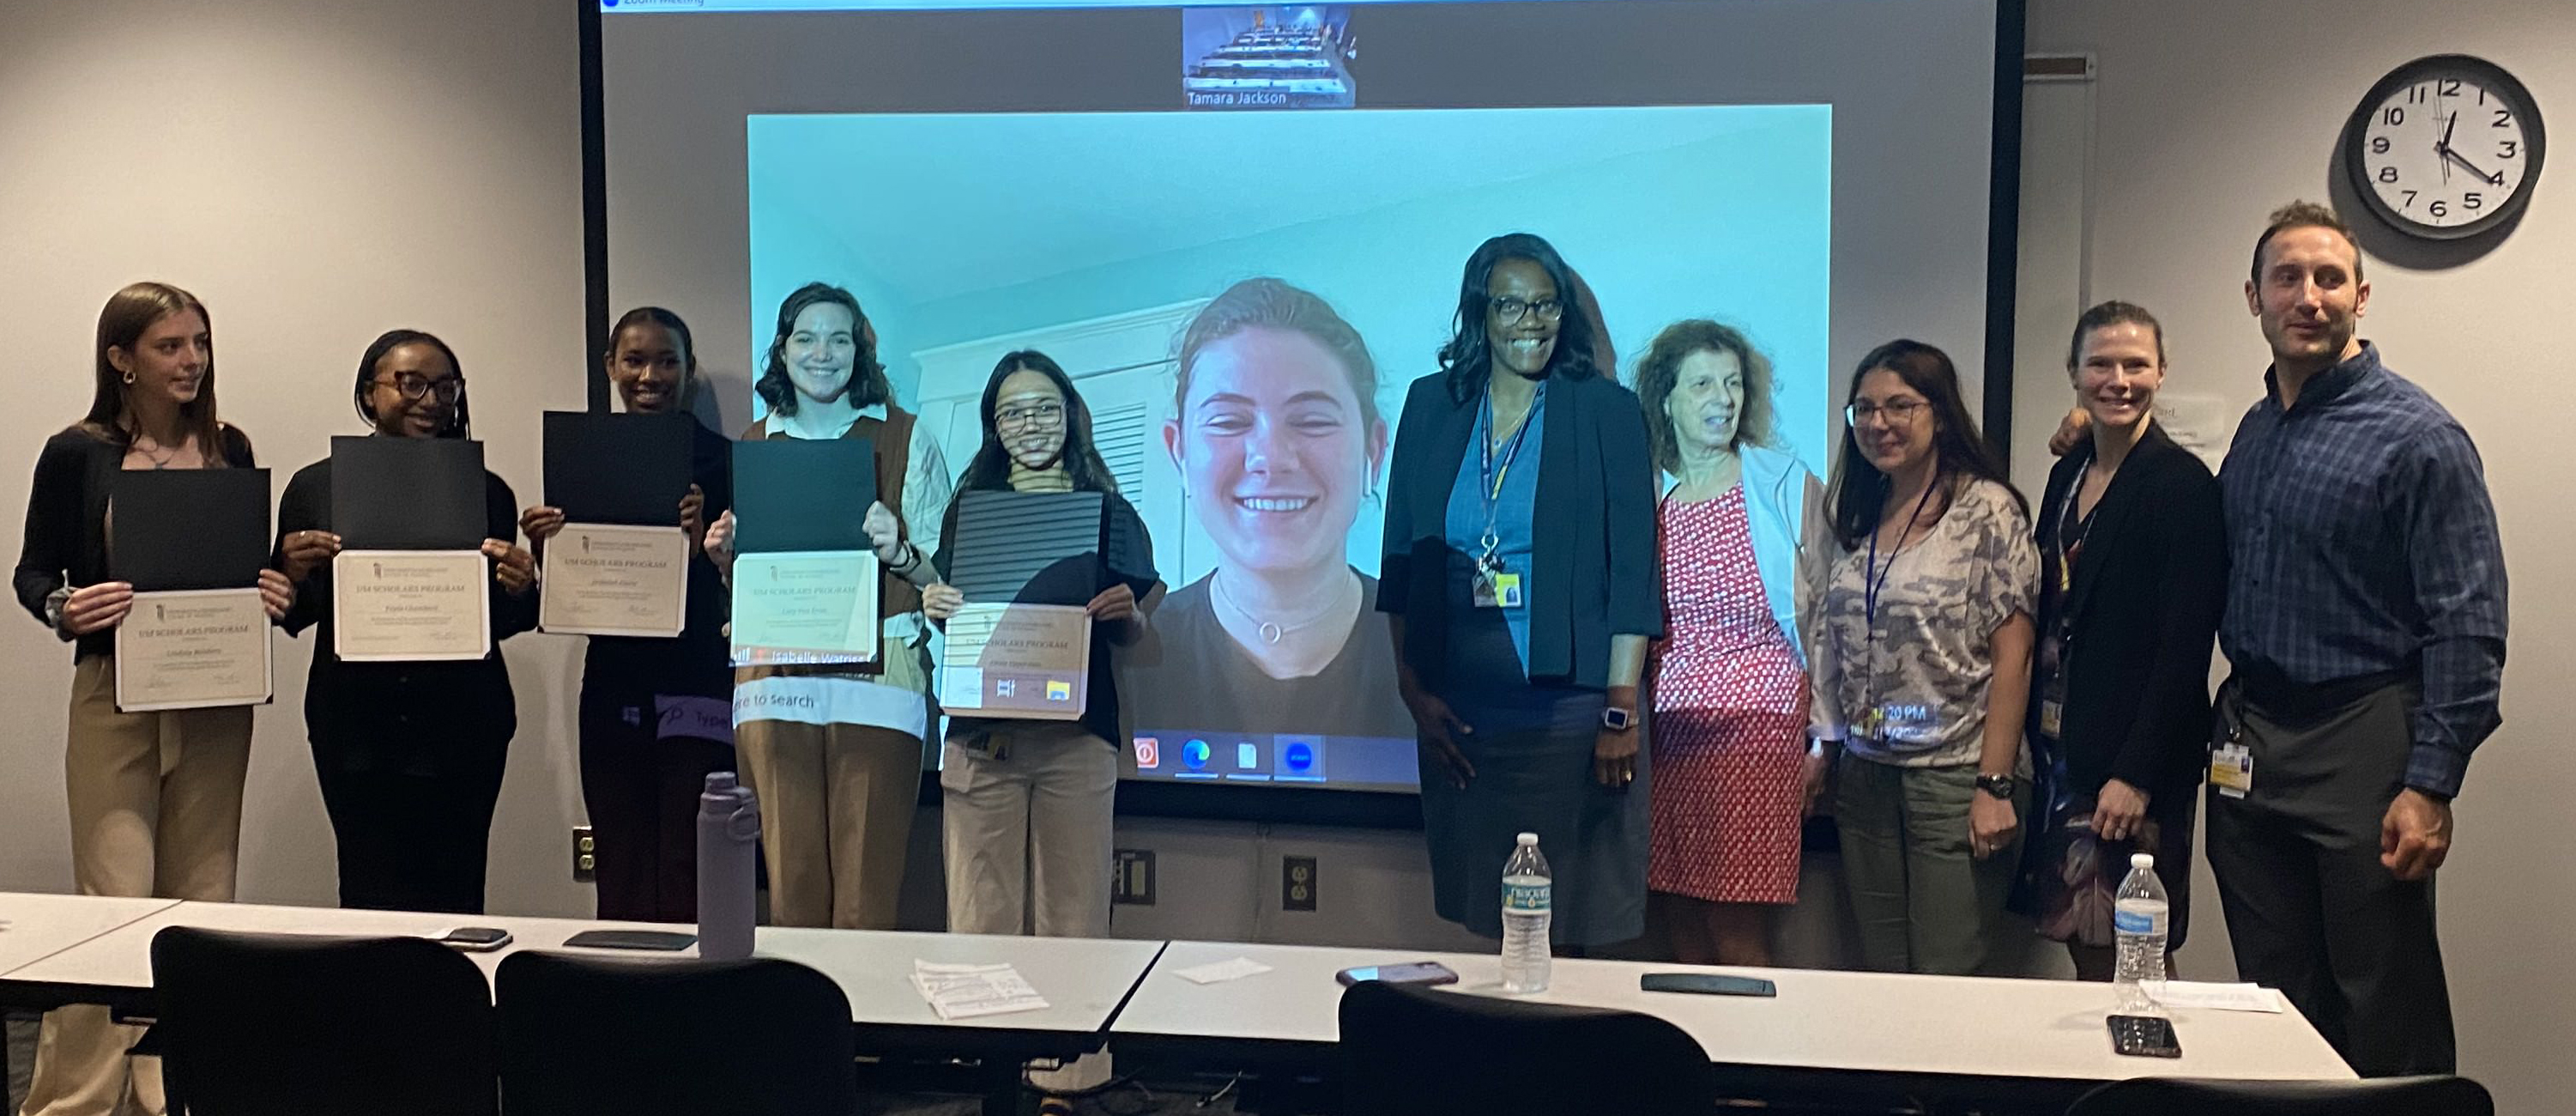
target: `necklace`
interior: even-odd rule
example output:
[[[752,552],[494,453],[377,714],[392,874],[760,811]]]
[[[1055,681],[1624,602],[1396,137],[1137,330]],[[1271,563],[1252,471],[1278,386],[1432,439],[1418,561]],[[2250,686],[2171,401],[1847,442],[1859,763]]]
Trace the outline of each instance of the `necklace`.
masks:
[[[133,451],[142,454],[155,471],[166,470],[171,463],[184,447],[185,443],[178,447],[164,447],[166,452],[157,456],[138,441],[130,445]]]
[[[1226,579],[1219,573],[1209,579],[1217,602],[1240,618],[1255,623],[1260,637],[1266,645],[1277,646],[1288,633],[1300,631],[1313,626],[1337,610],[1344,594],[1337,592],[1325,597],[1325,604],[1312,614],[1286,624],[1260,619],[1236,600],[1226,588]],[[1340,583],[1346,586],[1352,582],[1347,576]]]

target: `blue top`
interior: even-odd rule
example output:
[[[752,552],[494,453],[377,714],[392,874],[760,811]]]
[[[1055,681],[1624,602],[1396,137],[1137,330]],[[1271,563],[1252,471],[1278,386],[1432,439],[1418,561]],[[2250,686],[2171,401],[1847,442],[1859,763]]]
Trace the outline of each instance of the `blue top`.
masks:
[[[2495,516],[2476,451],[2462,427],[2422,389],[2383,367],[2376,348],[2366,343],[2359,354],[2310,379],[2291,408],[2283,408],[2272,373],[2266,372],[2267,395],[2244,416],[2220,474],[2231,571],[2219,643],[2237,670],[2271,674],[2306,687],[2381,673],[2410,672],[2421,679],[2406,785],[2447,798],[2459,791],[2471,751],[2497,728],[2506,630],[2506,577]]]
[[[1530,666],[1530,611],[1526,603],[1533,551],[1533,510],[1540,472],[1540,446],[1547,392],[1542,384],[1529,409],[1516,455],[1509,440],[1490,456],[1491,467],[1500,474],[1500,489],[1495,501],[1493,530],[1497,538],[1495,553],[1507,571],[1522,577],[1524,598],[1521,607],[1502,608],[1525,678]],[[1480,401],[1472,440],[1449,494],[1444,532],[1449,547],[1473,560],[1483,555],[1486,514],[1480,491],[1489,457],[1480,448],[1491,445],[1491,403]]]

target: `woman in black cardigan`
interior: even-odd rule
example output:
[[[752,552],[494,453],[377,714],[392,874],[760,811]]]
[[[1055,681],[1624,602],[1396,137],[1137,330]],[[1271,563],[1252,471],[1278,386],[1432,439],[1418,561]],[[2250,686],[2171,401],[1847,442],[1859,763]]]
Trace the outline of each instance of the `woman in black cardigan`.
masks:
[[[1637,686],[1648,642],[1663,632],[1652,470],[1644,415],[1634,395],[1595,364],[1594,326],[1573,273],[1546,240],[1514,233],[1485,241],[1466,264],[1451,341],[1439,353],[1441,371],[1414,381],[1403,408],[1390,469],[1378,609],[1389,614],[1401,693],[1418,729],[1424,814],[1438,914],[1486,937],[1501,936],[1501,874],[1519,832],[1535,831],[1553,871],[1553,939],[1580,948],[1632,939],[1642,932],[1648,833],[1646,767],[1637,720]]]
[[[2150,313],[2132,304],[2110,302],[2082,314],[2070,345],[2069,368],[2091,435],[2054,466],[2035,528],[2044,566],[2028,725],[2037,781],[2033,825],[2015,906],[2036,918],[2042,934],[2066,943],[2082,979],[2109,980],[2114,965],[2111,905],[2134,852],[2151,853],[2171,903],[2167,951],[2181,948],[2187,927],[2194,793],[2204,761],[2211,709],[2207,685],[2214,635],[2223,609],[2227,559],[2218,485],[2207,467],[2152,422],[2152,404],[2165,372],[2161,328]]]
[[[305,697],[305,716],[318,778],[337,843],[340,902],[343,907],[478,914],[483,910],[488,834],[516,721],[512,687],[497,642],[536,626],[534,558],[515,544],[517,502],[507,483],[486,471],[487,536],[480,549],[492,559],[491,648],[477,661],[343,662],[334,651],[331,560],[342,544],[331,530],[332,466],[328,457],[297,472],[285,490],[278,513],[278,557],[301,594],[284,621],[290,633],[319,625]],[[451,348],[431,334],[399,329],[376,339],[359,363],[355,391],[356,408],[381,437],[469,437],[464,381]]]

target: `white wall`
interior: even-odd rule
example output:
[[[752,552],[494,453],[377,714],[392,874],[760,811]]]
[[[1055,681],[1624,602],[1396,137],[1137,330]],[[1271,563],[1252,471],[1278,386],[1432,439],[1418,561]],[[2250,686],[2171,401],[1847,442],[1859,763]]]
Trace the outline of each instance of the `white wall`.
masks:
[[[9,404],[1,410],[0,507],[23,508],[28,474],[42,440],[86,411],[97,310],[119,285],[145,277],[177,283],[206,299],[213,319],[223,417],[247,430],[279,490],[293,470],[325,455],[328,436],[363,432],[349,399],[359,354],[378,332],[403,325],[438,332],[458,350],[490,465],[530,501],[539,494],[538,412],[585,404],[576,26],[570,0],[447,0],[434,4],[292,0],[176,5],[137,0],[14,0],[0,6],[0,336],[8,339]],[[566,833],[580,807],[569,733],[579,645],[569,638],[523,635],[506,645],[522,718],[494,834],[491,907],[515,913],[586,913],[588,891],[569,882]],[[0,749],[0,888],[66,890],[71,886],[61,764],[70,650],[13,607],[0,624],[0,721],[13,727]],[[333,854],[299,714],[310,639],[281,640],[276,705],[259,713],[247,805],[240,892],[245,899],[328,904],[334,897]]]
[[[2576,691],[2566,685],[2576,653],[2563,634],[2576,626],[2576,599],[2563,584],[2576,531],[2567,515],[2566,408],[2550,372],[2565,362],[2552,328],[2565,319],[2576,247],[2576,202],[2564,168],[2545,176],[2519,229],[2484,258],[2442,269],[2400,264],[2421,257],[2365,228],[2375,300],[2362,332],[2380,344],[2391,366],[2437,395],[2479,444],[2501,521],[2513,597],[2503,730],[2481,748],[2456,809],[2457,840],[2439,887],[2444,939],[2464,1072],[2487,1082],[2508,1114],[2576,1111],[2576,1068],[2565,1049],[2576,1028],[2576,981],[2563,962],[2576,940],[2576,846],[2566,820],[2576,767],[2563,730],[2576,716]],[[2173,369],[2165,390],[2223,399],[2222,434],[2259,394],[2266,349],[2241,297],[2252,242],[2270,208],[2297,196],[2328,200],[2331,147],[2347,116],[2377,77],[2414,56],[2455,51],[2483,56],[2518,74],[2564,130],[2576,108],[2576,21],[2563,0],[2494,0],[2433,6],[2392,0],[2178,0],[2149,4],[2084,0],[2030,0],[2030,51],[2089,51],[2098,56],[2089,252],[2090,296],[2143,302],[2165,321]],[[2057,339],[2050,348],[2019,353],[2015,394],[2022,414],[2063,413],[2062,331],[2070,322],[2035,331]],[[2186,964],[2197,978],[2225,975],[2214,892],[2207,889]],[[2019,481],[2036,485],[2025,452]],[[2017,426],[2028,442],[2047,428]]]

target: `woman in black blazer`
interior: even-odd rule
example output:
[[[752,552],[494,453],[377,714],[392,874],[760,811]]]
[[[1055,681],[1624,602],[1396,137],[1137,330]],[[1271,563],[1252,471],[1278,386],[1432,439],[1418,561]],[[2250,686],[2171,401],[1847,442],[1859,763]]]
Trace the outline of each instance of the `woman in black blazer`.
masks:
[[[1553,871],[1553,940],[1577,947],[1625,941],[1642,933],[1648,827],[1645,757],[1639,748],[1636,695],[1647,643],[1662,632],[1660,572],[1656,556],[1655,482],[1644,415],[1634,395],[1595,364],[1594,326],[1587,312],[1566,312],[1581,288],[1556,250],[1535,235],[1513,234],[1487,240],[1467,262],[1451,341],[1439,353],[1440,371],[1414,381],[1403,407],[1390,469],[1378,609],[1390,615],[1400,691],[1419,733],[1423,805],[1438,914],[1489,938],[1501,936],[1501,872],[1520,832],[1535,831]]]
[[[2082,979],[2110,980],[2113,967],[2112,904],[2133,852],[2150,852],[2171,904],[2167,950],[2180,949],[2187,926],[2194,793],[2205,758],[2211,708],[2207,684],[2214,636],[2223,608],[2227,559],[2218,485],[2207,467],[2152,422],[2152,402],[2165,373],[2161,328],[2146,309],[2110,301],[2082,314],[2070,346],[2069,369],[2091,433],[2053,468],[2035,529],[2043,565],[2029,737],[2037,780],[2033,826],[2016,903],[2048,937],[2066,942]]]
[[[280,499],[277,560],[301,591],[283,623],[291,634],[319,625],[305,695],[305,719],[322,796],[335,833],[341,907],[481,914],[483,907],[489,831],[516,722],[514,696],[497,642],[535,627],[537,612],[534,557],[516,544],[518,503],[505,481],[485,473],[487,536],[480,549],[491,559],[489,647],[479,660],[345,663],[335,652],[332,559],[342,547],[332,523],[332,463],[327,457],[296,472]],[[463,438],[471,436],[463,375],[451,348],[431,334],[399,329],[377,338],[359,362],[355,390],[356,408],[380,437]]]

